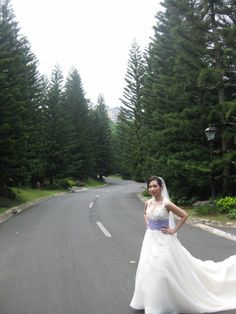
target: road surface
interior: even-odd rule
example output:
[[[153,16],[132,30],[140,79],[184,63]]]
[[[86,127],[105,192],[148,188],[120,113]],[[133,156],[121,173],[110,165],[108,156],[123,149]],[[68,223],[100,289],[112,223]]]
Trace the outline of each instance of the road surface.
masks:
[[[145,228],[143,221],[143,204],[136,194],[144,189],[144,184],[116,179],[109,179],[109,185],[76,193],[68,193],[42,202],[27,209],[0,225],[0,314],[131,314],[129,304],[133,291],[136,268]],[[186,224],[178,234],[180,240],[194,256],[203,259],[221,260],[236,253],[236,242],[222,238]],[[236,313],[235,310],[227,313]]]

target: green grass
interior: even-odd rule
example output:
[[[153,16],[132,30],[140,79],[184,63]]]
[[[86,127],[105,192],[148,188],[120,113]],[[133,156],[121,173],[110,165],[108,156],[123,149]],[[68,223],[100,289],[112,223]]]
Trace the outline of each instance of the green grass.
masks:
[[[110,178],[113,178],[122,179],[122,176],[118,174],[112,174],[114,175],[109,175]]]
[[[16,199],[14,200],[4,197],[0,196],[0,213],[2,213],[8,209],[17,206],[21,205],[25,203],[51,196],[52,196],[61,192],[65,192],[68,190],[62,189],[51,189],[53,190],[45,189],[33,189],[28,187],[24,187],[19,189],[15,188],[12,188],[13,190],[16,194]],[[96,180],[92,178],[88,178],[84,183],[85,183],[84,187],[90,188],[100,186],[105,184]]]
[[[13,189],[16,194],[16,198],[15,200],[9,199],[5,197],[0,196],[0,212],[3,212],[12,207],[18,206],[25,203],[40,199],[57,194],[57,193],[65,191],[66,190],[60,189],[62,190],[40,190],[26,187],[24,188],[19,188],[21,189],[13,188]]]
[[[95,187],[99,186],[104,185],[104,182],[98,181],[92,178],[88,178],[85,182],[85,186],[83,187]]]
[[[188,214],[190,218],[200,218],[212,220],[224,223],[227,222],[229,222],[236,223],[236,220],[229,219],[226,214],[220,214],[220,213],[205,215],[199,215],[195,212],[193,208],[186,207],[182,206],[182,207]]]

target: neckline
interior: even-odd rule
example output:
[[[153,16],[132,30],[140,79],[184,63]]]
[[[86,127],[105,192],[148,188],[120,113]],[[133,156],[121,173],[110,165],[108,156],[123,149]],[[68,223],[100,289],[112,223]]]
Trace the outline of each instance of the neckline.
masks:
[[[152,202],[153,202],[157,205],[162,205],[164,201],[164,199],[163,197],[161,201],[156,201],[154,197],[152,198]]]

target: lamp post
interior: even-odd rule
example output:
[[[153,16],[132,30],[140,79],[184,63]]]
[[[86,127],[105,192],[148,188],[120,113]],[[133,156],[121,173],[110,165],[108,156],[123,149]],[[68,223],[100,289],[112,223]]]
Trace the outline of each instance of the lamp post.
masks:
[[[208,142],[209,140],[210,146],[210,160],[212,163],[213,155],[213,143],[217,130],[215,126],[209,126],[206,130],[205,128],[205,132]],[[216,201],[215,200],[215,190],[213,174],[212,169],[211,170],[210,176],[211,194],[212,202]]]

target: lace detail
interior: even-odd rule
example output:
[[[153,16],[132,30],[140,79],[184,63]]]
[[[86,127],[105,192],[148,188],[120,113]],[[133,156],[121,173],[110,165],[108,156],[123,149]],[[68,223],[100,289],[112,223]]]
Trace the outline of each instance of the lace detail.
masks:
[[[156,220],[163,219],[168,219],[169,217],[169,213],[167,209],[165,208],[167,201],[168,200],[163,200],[162,203],[156,203],[154,199],[152,199],[148,201],[146,213],[148,219]]]
[[[151,264],[155,265],[156,268],[160,268],[159,267],[158,263],[162,261],[164,259],[166,259],[166,256],[169,252],[171,243],[170,240],[171,235],[167,235],[158,230],[147,230],[144,238],[143,247],[141,254],[143,258],[143,262],[146,264]]]

